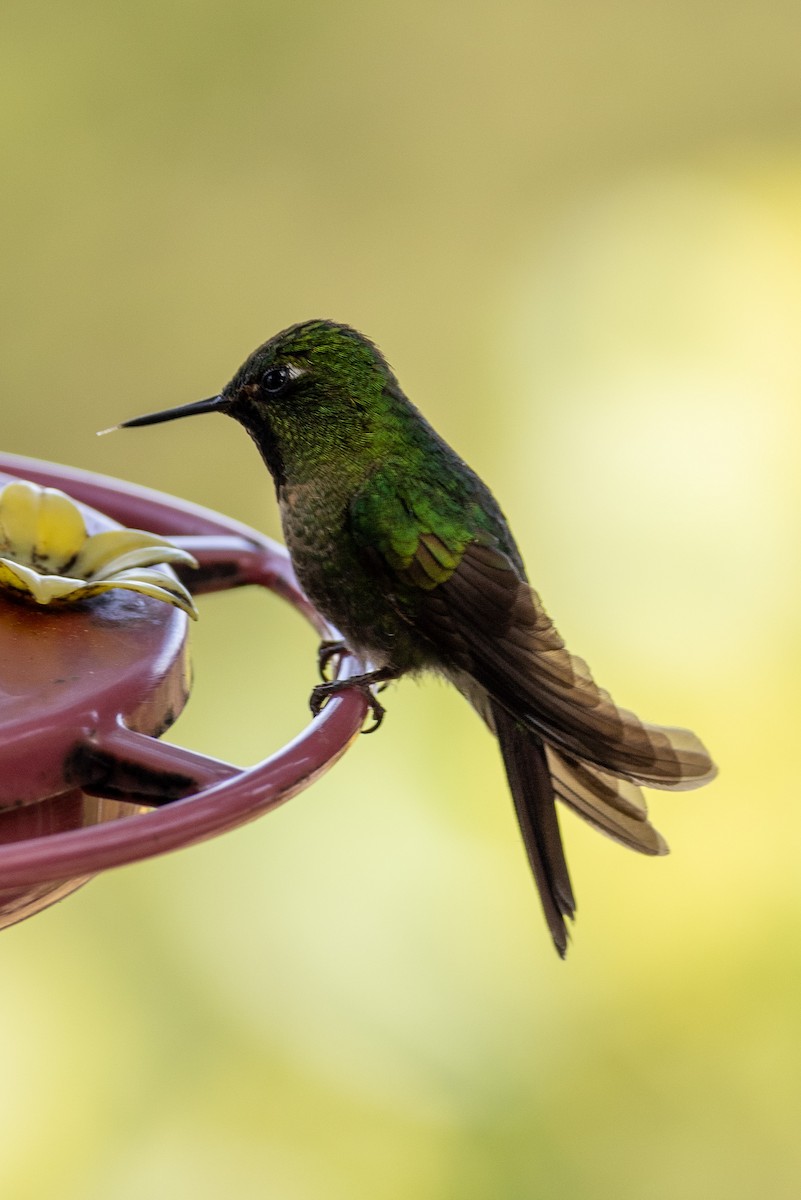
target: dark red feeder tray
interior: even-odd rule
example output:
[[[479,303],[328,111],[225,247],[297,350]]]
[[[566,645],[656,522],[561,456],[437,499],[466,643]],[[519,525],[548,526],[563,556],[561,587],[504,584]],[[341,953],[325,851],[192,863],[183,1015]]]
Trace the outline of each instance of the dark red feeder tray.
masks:
[[[295,740],[248,770],[156,740],[180,713],[188,697],[187,617],[181,610],[132,592],[113,591],[68,611],[28,606],[0,597],[0,928],[22,920],[71,892],[100,871],[196,843],[262,815],[309,785],[335,763],[358,733],[366,715],[366,700],[355,690],[334,698]],[[257,532],[200,507],[118,480],[16,456],[0,454],[0,486],[14,476],[63,490],[81,505],[89,532],[124,525],[160,534],[193,553],[201,568],[183,578],[194,594],[254,584],[276,591],[308,619],[322,638],[337,638],[299,589],[285,549]],[[367,669],[357,658],[344,656],[339,670],[342,679]]]

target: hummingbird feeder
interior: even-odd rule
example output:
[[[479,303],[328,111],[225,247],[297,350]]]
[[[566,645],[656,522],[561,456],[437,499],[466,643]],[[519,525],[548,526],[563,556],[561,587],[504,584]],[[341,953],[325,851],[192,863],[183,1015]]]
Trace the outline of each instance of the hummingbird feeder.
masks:
[[[276,591],[311,623],[322,639],[337,641],[337,632],[320,617],[299,588],[286,551],[271,538],[205,509],[126,482],[3,453],[0,457],[0,723],[0,929],[26,918],[67,895],[101,871],[199,842],[263,815],[316,780],[342,755],[362,727],[368,702],[354,689],[334,698],[297,738],[248,770],[158,740],[180,713],[189,697],[188,617],[194,614],[193,595],[253,584]],[[338,677],[347,678],[366,670],[358,658],[343,655]]]

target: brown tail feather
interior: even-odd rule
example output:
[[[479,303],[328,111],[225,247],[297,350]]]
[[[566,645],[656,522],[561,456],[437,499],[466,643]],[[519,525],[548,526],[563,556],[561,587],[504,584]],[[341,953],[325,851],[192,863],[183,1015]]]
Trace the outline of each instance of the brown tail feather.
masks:
[[[492,703],[492,717],[502,754],[522,834],[549,928],[558,953],[564,958],[567,947],[566,917],[574,918],[575,904],[557,820],[551,774],[543,742],[522,727],[499,705]]]
[[[666,842],[648,820],[644,797],[637,786],[589,766],[558,754],[549,747],[546,751],[555,793],[558,798],[594,827],[627,847],[648,855],[663,855],[669,852]]]

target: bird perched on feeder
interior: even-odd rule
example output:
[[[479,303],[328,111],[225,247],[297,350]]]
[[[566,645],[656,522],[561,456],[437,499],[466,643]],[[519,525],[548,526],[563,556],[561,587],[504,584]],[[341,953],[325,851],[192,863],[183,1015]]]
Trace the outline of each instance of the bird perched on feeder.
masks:
[[[201,413],[222,412],[236,419],[253,438],[274,480],[286,543],[300,583],[315,606],[342,634],[347,647],[368,659],[373,669],[360,677],[319,683],[310,696],[315,714],[330,697],[353,687],[366,693],[377,726],[384,711],[371,689],[407,674],[434,671],[446,677],[468,699],[498,739],[523,838],[554,945],[563,957],[567,946],[566,918],[574,918],[575,904],[555,810],[557,798],[610,837],[645,854],[664,854],[667,845],[648,820],[640,785],[671,790],[696,788],[716,773],[706,749],[691,731],[650,725],[618,706],[594,681],[585,662],[569,653],[529,581],[511,531],[491,491],[412,406],[378,348],[353,328],[318,319],[283,330],[253,352],[218,396],[123,422],[123,427],[147,425]],[[321,668],[342,645],[322,644]]]

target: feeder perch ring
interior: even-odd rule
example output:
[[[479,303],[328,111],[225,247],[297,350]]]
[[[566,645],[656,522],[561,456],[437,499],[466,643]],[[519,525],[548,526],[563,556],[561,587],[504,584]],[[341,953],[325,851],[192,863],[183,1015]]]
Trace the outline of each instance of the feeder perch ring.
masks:
[[[12,600],[0,599],[0,928],[34,914],[102,871],[198,843],[261,816],[314,782],[337,761],[361,730],[368,704],[356,688],[335,696],[295,739],[254,767],[242,768],[157,740],[184,706],[188,693],[185,613],[150,597],[110,592],[72,612],[34,611]],[[300,589],[285,549],[262,534],[199,506],[119,480],[14,455],[0,454],[0,484],[16,478],[65,491],[98,527],[123,525],[162,535],[195,557],[200,568],[182,576],[194,595],[254,584],[275,591],[304,616],[323,640],[337,641],[339,634],[321,618]],[[362,674],[369,665],[346,653],[339,660],[338,679]],[[137,800],[126,816],[108,819],[116,797]],[[1,666],[11,653],[14,665]]]

